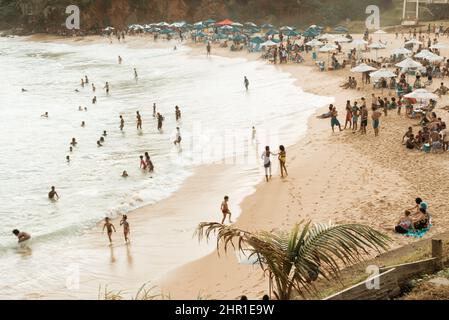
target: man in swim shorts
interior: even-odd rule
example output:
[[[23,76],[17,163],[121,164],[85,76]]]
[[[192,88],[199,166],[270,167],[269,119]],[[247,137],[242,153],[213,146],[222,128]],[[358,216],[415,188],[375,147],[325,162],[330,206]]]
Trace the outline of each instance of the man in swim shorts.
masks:
[[[227,215],[229,215],[229,223],[232,223],[231,218],[231,213],[228,206],[229,197],[225,195],[224,200],[221,205],[221,210],[223,214],[223,218],[221,224],[224,224],[225,220]]]
[[[20,232],[20,231],[16,229],[11,232],[18,238],[18,242],[21,243],[30,239],[31,237],[30,235],[25,232]]]
[[[374,107],[372,108],[373,112],[371,117],[372,117],[373,130],[374,129],[375,134],[376,138],[379,134],[380,118],[382,114],[380,111],[378,111],[377,107]]]

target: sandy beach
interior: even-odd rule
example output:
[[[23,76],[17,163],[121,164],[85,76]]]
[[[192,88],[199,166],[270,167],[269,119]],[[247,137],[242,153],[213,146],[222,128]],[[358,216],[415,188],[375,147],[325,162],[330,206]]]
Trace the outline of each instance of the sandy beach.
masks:
[[[327,112],[327,106],[323,106],[309,119],[307,134],[293,146],[287,149],[287,165],[289,177],[280,179],[277,163],[271,182],[265,183],[261,174],[258,187],[247,186],[254,193],[243,199],[241,189],[236,189],[232,182],[236,175],[257,174],[259,169],[252,166],[211,165],[199,167],[176,194],[154,205],[144,207],[129,214],[130,223],[133,227],[133,244],[130,251],[124,246],[114,252],[105,249],[104,240],[98,236],[100,225],[93,231],[81,237],[80,249],[95,251],[103,262],[91,267],[96,271],[82,275],[83,290],[70,297],[66,291],[54,292],[50,297],[96,299],[99,281],[109,285],[115,290],[124,290],[131,295],[146,282],[151,271],[152,254],[164,254],[164,247],[146,242],[145,233],[156,227],[147,222],[148,215],[168,215],[172,212],[181,210],[192,219],[191,224],[207,221],[218,221],[221,217],[219,206],[224,194],[231,196],[231,210],[238,215],[235,226],[249,231],[287,229],[301,221],[345,223],[362,223],[385,232],[394,239],[392,249],[417,240],[397,235],[384,229],[385,225],[393,227],[403,210],[412,206],[415,197],[420,196],[430,204],[433,222],[432,229],[424,236],[427,238],[449,230],[449,219],[445,214],[449,208],[444,187],[449,178],[447,166],[448,154],[430,154],[407,150],[400,141],[408,126],[414,126],[418,123],[392,111],[381,119],[380,136],[375,137],[370,124],[366,137],[348,130],[332,133],[329,119],[317,119],[316,115]],[[235,299],[244,294],[251,299],[258,299],[268,291],[268,282],[258,266],[239,264],[233,252],[219,256],[214,252],[204,257],[199,257],[199,252],[179,252],[192,258],[192,262],[158,276],[159,280],[150,284],[172,299]],[[305,91],[319,95],[333,97],[339,113],[339,121],[344,124],[346,101],[365,97],[369,102],[372,91],[370,84],[353,91],[340,88],[350,74],[349,69],[321,72],[314,66],[309,53],[304,64],[268,66],[291,74],[296,80],[296,84]],[[251,54],[213,47],[212,55],[245,58],[249,60],[259,59],[259,54]],[[31,40],[65,42],[82,44],[106,39],[93,37],[86,39],[57,39],[46,36],[34,36]],[[379,52],[379,56],[388,56],[391,49],[402,47],[402,39],[390,34],[382,36],[388,43],[388,48]],[[128,37],[129,45],[141,48],[153,47],[154,43],[146,38]],[[190,44],[192,57],[205,60],[205,45]],[[448,123],[449,113],[439,108],[449,104],[449,100],[446,96],[438,101],[436,113]],[[375,95],[390,96],[386,90],[382,95],[379,89]],[[439,86],[440,79],[435,79],[432,88]],[[441,56],[449,56],[449,50],[442,50]],[[161,40],[156,46],[169,46]],[[320,59],[327,60],[327,54],[320,55]],[[360,75],[355,74],[359,82],[361,87]],[[375,51],[366,56],[374,57]],[[152,247],[151,256],[146,252]],[[441,42],[449,41],[442,37]]]

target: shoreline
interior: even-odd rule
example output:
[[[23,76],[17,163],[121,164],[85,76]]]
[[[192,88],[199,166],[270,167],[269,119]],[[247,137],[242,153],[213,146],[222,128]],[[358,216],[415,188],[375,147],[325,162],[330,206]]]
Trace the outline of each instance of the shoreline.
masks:
[[[412,121],[402,117],[398,119],[392,112],[390,117],[382,121],[381,138],[376,141],[369,129],[368,137],[355,136],[347,132],[331,134],[328,119],[319,120],[315,117],[327,110],[327,106],[323,106],[307,120],[307,133],[296,143],[287,150],[287,163],[290,176],[282,181],[275,172],[272,181],[267,184],[261,179],[251,194],[245,197],[239,206],[242,213],[235,226],[253,231],[260,230],[287,229],[303,219],[324,222],[330,219],[335,223],[362,222],[379,229],[380,225],[390,224],[397,219],[403,206],[410,203],[418,192],[431,199],[433,194],[428,191],[422,192],[420,188],[425,181],[418,186],[413,185],[403,170],[404,161],[398,161],[398,168],[387,166],[398,153],[408,160],[418,158],[418,153],[407,154],[400,144],[391,145],[393,135],[403,131]],[[161,289],[175,299],[193,299],[199,296],[215,299],[234,299],[245,293],[250,298],[257,298],[266,293],[266,282],[258,266],[239,265],[234,254],[222,254],[219,259],[214,252],[172,270],[155,282]],[[369,99],[369,91],[341,90],[338,86],[346,79],[347,71],[320,72],[308,60],[305,64],[276,66],[279,70],[290,73],[295,80],[295,84],[308,93],[335,97],[335,104],[339,112],[339,120],[343,122],[345,100],[359,99],[363,96]],[[196,189],[191,179],[217,187],[210,179],[212,168],[198,168],[193,177],[188,178],[180,188],[184,197],[187,189]],[[143,220],[157,206],[164,208],[172,197],[178,197],[178,204],[183,201],[175,194],[155,205],[145,206],[129,213],[134,218]],[[257,54],[233,53],[228,50],[213,48],[212,55],[259,60]],[[216,200],[193,198],[200,208],[204,206],[217,207]],[[416,240],[396,237],[396,242],[391,250]],[[376,153],[375,141],[384,146],[390,145],[386,155]],[[204,46],[191,45],[193,55],[204,55]],[[433,228],[425,237],[446,230],[442,224]],[[147,279],[132,279],[138,285],[134,291],[130,290],[131,296]],[[437,207],[442,212],[437,216],[440,220],[446,206],[441,202]],[[117,290],[128,289],[119,286],[128,282],[124,279],[117,283]],[[216,199],[221,199],[222,194],[215,190]],[[438,161],[435,155],[427,155],[434,162]],[[218,178],[223,168],[216,168]],[[143,276],[147,271],[143,268],[139,276]],[[68,292],[59,292],[66,297]],[[214,195],[210,188],[204,188]],[[138,225],[134,220],[131,225]],[[91,297],[98,292],[92,292]]]

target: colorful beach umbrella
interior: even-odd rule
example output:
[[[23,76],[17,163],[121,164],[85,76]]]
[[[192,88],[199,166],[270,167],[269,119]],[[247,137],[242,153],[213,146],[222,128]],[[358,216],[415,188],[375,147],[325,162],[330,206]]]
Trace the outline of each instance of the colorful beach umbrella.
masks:
[[[215,24],[218,26],[230,26],[234,23],[233,21],[229,19],[226,19],[221,21]]]

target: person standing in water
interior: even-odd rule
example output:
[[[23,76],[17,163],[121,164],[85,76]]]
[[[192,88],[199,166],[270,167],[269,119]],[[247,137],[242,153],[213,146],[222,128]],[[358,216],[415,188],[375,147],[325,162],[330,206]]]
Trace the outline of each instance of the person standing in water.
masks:
[[[84,80],[85,79],[81,78],[81,87],[85,88],[84,87],[85,83],[84,84]]]
[[[105,89],[107,94],[109,94],[110,86],[109,88],[109,84],[107,81],[104,88]]]
[[[18,229],[14,229],[12,232],[18,239],[18,243],[21,243],[30,239],[31,237],[28,233],[24,232],[20,232]]]
[[[229,209],[228,202],[230,197],[226,196],[225,195],[224,200],[221,205],[221,209],[223,216],[223,218],[221,224],[224,224],[225,220],[227,215],[229,215],[229,221],[230,225],[232,223],[231,218],[232,215]]]
[[[121,64],[122,64],[122,60],[123,61],[121,56],[119,54],[118,59],[118,63]]]
[[[182,120],[181,119],[181,112],[178,106],[175,106],[175,113],[176,121]]]
[[[247,77],[245,75],[244,80],[244,84],[247,92],[249,89],[249,81]]]
[[[75,138],[72,138],[72,140],[70,144],[70,145],[74,147],[75,146],[77,145],[77,142]]]
[[[148,152],[145,152],[145,162],[146,166],[148,169],[150,173],[154,172],[154,166],[152,162]]]
[[[92,104],[96,104],[97,102],[97,98],[95,95],[92,100]],[[85,110],[87,110],[86,108]]]
[[[120,222],[120,226],[123,226],[124,237],[125,239],[125,243],[127,243],[129,242],[130,228],[129,224],[127,220],[127,215],[123,215],[122,218],[122,220]]]
[[[124,120],[122,115],[120,115],[120,131],[123,131],[124,127]]]
[[[286,167],[286,151],[284,146],[282,144],[279,148],[279,150],[278,159],[280,163],[281,177],[284,178],[284,173],[285,171],[285,176],[289,176],[288,175]]]
[[[96,88],[94,84],[92,82],[92,91],[95,92],[96,92]]]
[[[270,156],[272,155],[276,156],[270,151],[270,147],[266,145],[265,150],[261,157],[264,161],[264,167],[266,179],[267,183],[272,177],[272,168]]]
[[[86,74],[85,77],[85,82],[84,80],[85,84],[88,84],[89,82],[89,80]]]
[[[206,47],[207,51],[207,56],[210,56],[211,54],[211,45],[209,40]]]
[[[180,146],[181,144],[182,136],[181,138],[180,129],[178,126],[176,129],[177,131],[176,136],[174,141],[174,145],[176,146]]]
[[[48,198],[51,200],[59,200],[59,196],[57,192],[56,191],[54,185],[53,187],[52,185],[51,190],[48,194]]]
[[[137,128],[138,130],[142,130],[142,121],[141,116],[139,111],[136,112],[137,124]]]
[[[147,168],[147,165],[145,161],[143,156],[141,154],[140,159],[140,169],[144,170],[144,172]]]
[[[110,245],[111,243],[112,245],[112,233],[113,231],[116,232],[115,226],[110,222],[110,218],[108,217],[106,217],[104,221],[105,221],[102,232],[104,233],[104,230],[107,229],[107,233]]]
[[[157,117],[156,116],[156,103],[153,103],[153,118]]]
[[[138,76],[138,74],[136,68],[134,68],[134,77],[137,82]]]
[[[157,121],[158,123],[157,128],[160,132],[162,129],[164,118],[160,113],[157,113]]]

